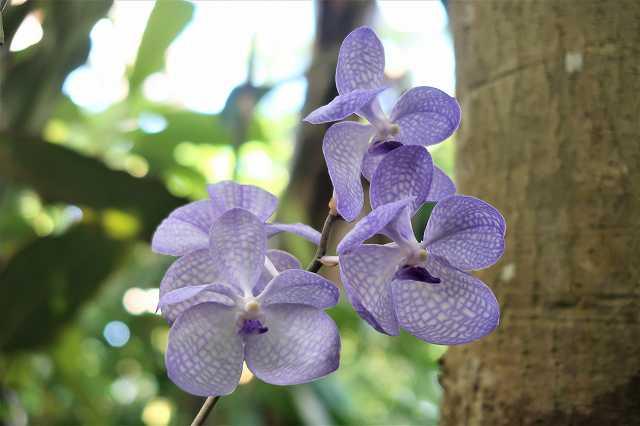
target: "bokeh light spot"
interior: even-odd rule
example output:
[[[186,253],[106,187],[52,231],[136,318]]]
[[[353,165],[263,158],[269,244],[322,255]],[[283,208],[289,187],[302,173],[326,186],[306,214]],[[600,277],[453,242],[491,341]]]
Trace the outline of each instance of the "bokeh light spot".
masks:
[[[40,22],[38,19],[36,14],[32,12],[23,20],[12,40],[10,48],[10,51],[14,52],[23,50],[39,42],[43,36],[43,30]]]
[[[144,313],[155,313],[158,304],[159,296],[159,289],[155,288],[149,289],[143,289],[136,287],[129,289],[124,293],[122,301],[124,308],[131,314],[136,315],[140,315]]]
[[[169,424],[173,409],[171,402],[164,398],[156,398],[147,403],[142,413],[142,420],[146,425],[153,426],[163,426]]]
[[[121,347],[125,345],[129,340],[130,336],[130,331],[127,325],[120,321],[112,321],[107,323],[103,331],[103,335],[108,344],[114,347]]]

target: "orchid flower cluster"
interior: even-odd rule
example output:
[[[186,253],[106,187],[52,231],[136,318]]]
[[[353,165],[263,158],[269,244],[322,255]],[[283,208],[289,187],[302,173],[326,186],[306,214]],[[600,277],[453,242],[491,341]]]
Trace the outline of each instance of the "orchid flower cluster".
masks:
[[[311,123],[339,122],[331,126],[324,136],[323,151],[335,193],[328,216],[354,222],[361,214],[365,200],[361,177],[369,181],[370,213],[360,219],[337,245],[337,256],[324,256],[324,247],[314,261],[338,265],[346,297],[360,317],[378,331],[393,336],[403,329],[425,342],[448,345],[462,344],[481,338],[497,328],[500,308],[491,290],[469,272],[492,266],[504,252],[505,221],[499,212],[484,201],[457,193],[451,178],[434,165],[426,146],[442,142],[456,130],[460,121],[460,109],[455,99],[432,87],[416,87],[403,94],[386,118],[377,97],[384,89],[384,47],[370,27],[360,27],[347,36],[340,49],[336,73],[337,97],[304,118]],[[335,371],[339,365],[340,340],[337,326],[324,311],[339,302],[338,286],[317,274],[303,269],[299,261],[287,252],[268,248],[268,238],[283,231],[296,234],[319,246],[326,243],[326,226],[322,234],[307,225],[268,222],[278,206],[276,197],[261,188],[227,181],[208,186],[209,198],[176,209],[158,227],[151,245],[156,252],[178,257],[160,283],[160,310],[171,326],[166,357],[168,376],[182,389],[197,396],[217,396],[229,394],[237,387],[244,363],[260,379],[270,384],[287,385],[309,382]],[[416,238],[410,219],[426,202],[435,203],[420,242]],[[391,240],[385,244],[366,244],[376,234]],[[369,124],[342,120],[354,114],[366,119]]]

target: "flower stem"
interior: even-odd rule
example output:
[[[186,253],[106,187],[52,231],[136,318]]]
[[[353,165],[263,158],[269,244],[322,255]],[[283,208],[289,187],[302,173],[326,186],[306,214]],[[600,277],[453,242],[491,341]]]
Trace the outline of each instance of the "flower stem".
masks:
[[[191,424],[191,426],[199,426],[203,425],[211,411],[214,407],[220,398],[220,396],[213,397],[208,397],[205,401],[195,418]]]
[[[313,272],[317,272],[323,265],[321,258],[326,254],[328,242],[332,227],[334,223],[339,217],[335,208],[334,198],[333,197],[329,203],[329,212],[326,218],[322,229],[320,243],[317,249],[313,260],[307,268],[308,271]]]

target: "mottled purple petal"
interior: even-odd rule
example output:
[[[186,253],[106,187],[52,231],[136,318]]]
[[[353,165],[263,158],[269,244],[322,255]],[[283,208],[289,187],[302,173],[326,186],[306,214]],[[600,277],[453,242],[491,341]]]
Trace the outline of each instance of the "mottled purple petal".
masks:
[[[340,272],[345,291],[350,301],[360,316],[378,330],[390,335],[398,335],[398,325],[395,315],[389,285],[392,280],[404,257],[399,247],[366,244],[359,247],[349,254],[340,255]]]
[[[208,235],[201,229],[193,224],[169,217],[163,220],[156,230],[153,236],[151,245],[154,252],[161,254],[179,256],[208,247]]]
[[[221,299],[220,303],[231,307],[239,294],[229,287],[219,284],[204,284],[202,285],[188,285],[171,291],[163,295],[160,299],[159,304],[159,308],[163,310],[168,306],[191,302],[189,307],[194,306],[199,303],[215,301]],[[224,296],[222,297],[216,298],[216,300],[201,300],[194,304],[194,298],[201,296],[205,293],[215,293],[216,296]]]
[[[201,229],[207,236],[211,225],[215,219],[213,211],[214,211],[213,204],[210,198],[189,203],[176,209],[170,213],[169,218],[178,219],[191,224]]]
[[[340,341],[337,327],[331,318],[321,310],[309,306],[290,304],[278,304],[264,307],[265,320],[264,324],[269,330],[263,334],[253,334],[245,337],[245,354],[247,366],[258,378],[267,383],[279,385],[290,385],[308,382],[326,375],[336,370],[339,364]]]
[[[321,234],[319,232],[308,225],[300,223],[288,224],[275,223],[271,223],[266,225],[267,236],[269,237],[273,236],[282,232],[286,232],[294,234],[299,236],[319,246]]]
[[[267,247],[266,242],[266,235],[264,224],[258,217],[246,210],[240,209],[232,209],[223,214],[212,226],[210,234],[210,255],[212,259],[212,266],[214,273],[219,276],[219,282],[236,288],[247,294],[252,294],[252,288],[256,285],[264,264]]]
[[[433,172],[433,164],[431,156],[425,148],[420,146],[402,146],[388,153],[380,163],[371,179],[370,194],[370,200],[372,208],[410,197],[415,197],[413,204],[413,210],[419,208],[426,199],[431,187]]]
[[[274,278],[267,286],[262,294],[260,294],[259,299],[264,306],[281,303],[290,303],[314,306],[314,307],[324,309],[334,306],[338,302],[339,294],[338,288],[331,282],[317,274],[299,269],[290,269],[284,271]]]
[[[485,202],[473,197],[456,195],[441,200],[433,210],[426,227],[422,244],[430,254],[440,256],[444,258],[455,267],[464,270],[476,270],[485,268],[495,263],[502,255],[504,251],[504,244],[505,222],[501,214],[492,206]]]
[[[471,275],[448,266],[444,263],[432,259],[426,265],[431,274],[439,278],[441,283],[435,284],[413,281],[394,281],[391,285],[399,325],[415,336],[430,343],[446,345],[453,345],[467,343],[487,335],[497,327],[499,320],[499,305],[491,290],[478,279]]]
[[[186,392],[201,396],[227,395],[233,392],[237,386],[242,371],[243,357],[242,339],[237,332],[235,313],[232,308],[215,303],[203,303],[188,309],[176,321],[169,332],[169,342],[165,358],[168,375],[173,382]]]
[[[373,133],[373,127],[353,122],[341,122],[330,127],[325,134],[323,144],[323,152],[336,196],[337,210],[346,221],[351,221],[355,219],[362,209],[364,201],[364,195],[360,177],[363,158],[368,146],[369,140]]]
[[[337,96],[328,104],[317,108],[304,118],[304,121],[314,124],[324,123],[342,120],[366,107],[373,102],[378,94],[386,89],[386,87],[377,87],[370,89],[359,89]]]
[[[382,44],[372,29],[367,27],[360,27],[350,33],[344,40],[341,46],[339,53],[335,79],[338,92],[344,94],[357,89],[372,89],[381,86],[384,78],[384,68],[385,64],[384,51]]]
[[[350,232],[346,234],[342,240],[338,245],[337,250],[340,255],[347,253],[355,249],[365,241],[382,230],[385,226],[395,219],[402,210],[413,202],[413,198],[409,198],[381,206],[375,209],[366,216],[360,220]]]
[[[206,249],[193,252],[179,258],[170,266],[160,284],[160,299],[170,292],[186,286],[193,286],[217,282],[219,277],[213,267],[213,261],[209,255],[209,251]],[[228,298],[216,293],[208,292],[196,294],[193,298],[183,302],[165,306],[162,309],[162,315],[170,324],[183,312],[187,309],[197,304],[210,301],[211,302],[228,303]]]
[[[238,184],[232,181],[224,181],[208,186],[208,192],[212,202],[214,218],[217,218],[225,212],[235,208],[239,208],[247,210],[257,216],[260,220],[264,222],[273,214],[277,207],[278,201],[274,195],[258,187],[251,185],[244,185]]]
[[[370,145],[363,160],[362,171],[362,175],[369,181],[370,181],[379,164],[386,155],[397,148],[403,146],[400,142],[394,141],[378,141]]]
[[[408,253],[413,252],[421,248],[415,236],[413,229],[411,220],[412,216],[412,211],[408,205],[398,213],[379,233],[386,236]]]
[[[298,259],[292,255],[284,251],[275,249],[267,250],[267,256],[278,272],[281,272],[288,269],[301,269],[301,265]],[[253,295],[256,296],[262,292],[266,286],[271,280],[273,278],[270,272],[264,266],[261,275],[257,284],[253,289]]]
[[[432,202],[437,202],[443,199],[456,193],[456,189],[455,185],[451,179],[446,173],[436,166],[434,166],[433,174],[433,178],[431,183],[431,187],[426,200]]]
[[[398,100],[391,113],[390,120],[400,126],[399,140],[408,145],[430,145],[443,141],[454,133],[460,122],[461,113],[459,105],[455,99],[439,89],[428,87],[416,87],[408,91]]]

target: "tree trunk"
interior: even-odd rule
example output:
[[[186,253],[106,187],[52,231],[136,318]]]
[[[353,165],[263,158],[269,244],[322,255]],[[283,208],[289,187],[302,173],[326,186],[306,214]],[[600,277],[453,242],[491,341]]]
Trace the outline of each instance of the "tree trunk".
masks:
[[[499,264],[479,274],[494,290],[502,308],[502,321],[496,333],[474,344],[450,349],[444,358],[442,382],[445,390],[442,425],[640,425],[640,119],[640,4],[636,1],[561,1],[458,1],[450,4],[456,48],[458,92],[464,113],[457,143],[457,175],[460,192],[487,199],[503,212],[508,223],[506,256]]]

